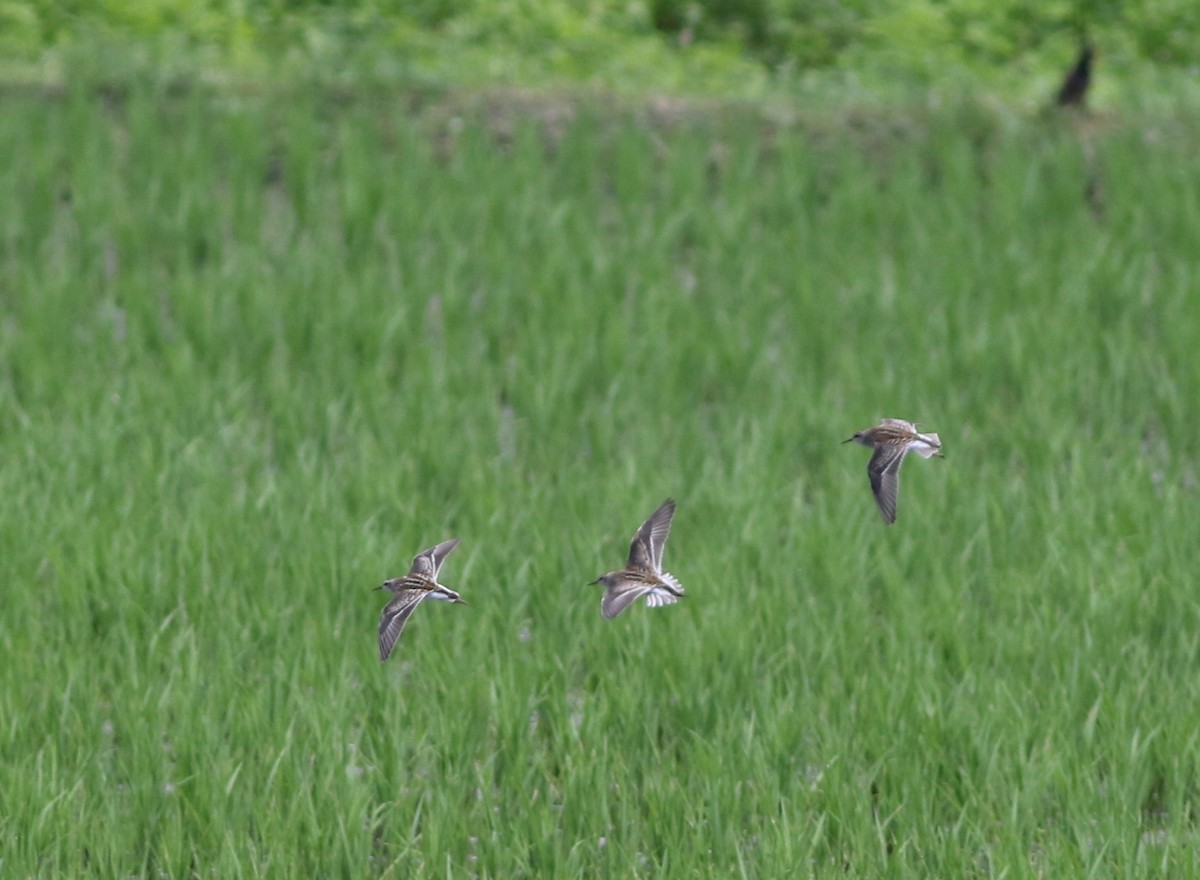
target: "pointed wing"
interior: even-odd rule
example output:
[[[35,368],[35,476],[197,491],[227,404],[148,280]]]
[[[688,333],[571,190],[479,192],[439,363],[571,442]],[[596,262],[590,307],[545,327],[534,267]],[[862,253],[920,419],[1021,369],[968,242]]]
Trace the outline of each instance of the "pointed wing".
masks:
[[[379,633],[379,648],[381,661],[387,660],[403,630],[406,623],[413,610],[429,595],[427,590],[408,589],[398,592],[384,608],[381,614]]]
[[[455,538],[440,543],[434,547],[423,551],[414,558],[409,574],[425,574],[431,579],[436,580],[439,570],[446,556],[457,546],[461,539]]]
[[[914,423],[906,420],[889,418],[883,418],[881,421],[881,426],[889,426],[901,429],[909,433],[915,433],[916,427]]]
[[[651,592],[654,588],[647,584],[636,582],[626,582],[618,586],[611,587],[603,594],[601,606],[602,614],[606,619],[612,619],[621,613],[631,604],[643,595]]]
[[[642,525],[632,539],[629,558],[629,566],[649,569],[657,573],[661,571],[663,549],[669,536],[671,524],[676,508],[676,504],[673,499],[667,498]]]
[[[899,472],[906,450],[904,447],[894,447],[878,445],[868,463],[868,472],[872,489],[880,511],[886,523],[891,524],[895,522],[898,494]]]

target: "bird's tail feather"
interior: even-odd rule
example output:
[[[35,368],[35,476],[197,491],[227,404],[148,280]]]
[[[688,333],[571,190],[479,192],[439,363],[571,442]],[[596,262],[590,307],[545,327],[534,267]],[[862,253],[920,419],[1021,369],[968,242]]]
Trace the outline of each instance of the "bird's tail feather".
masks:
[[[935,455],[941,455],[941,442],[937,433],[932,433],[928,434],[919,434],[918,437],[925,442],[915,444],[910,447],[910,451],[914,452],[924,458],[929,458]]]

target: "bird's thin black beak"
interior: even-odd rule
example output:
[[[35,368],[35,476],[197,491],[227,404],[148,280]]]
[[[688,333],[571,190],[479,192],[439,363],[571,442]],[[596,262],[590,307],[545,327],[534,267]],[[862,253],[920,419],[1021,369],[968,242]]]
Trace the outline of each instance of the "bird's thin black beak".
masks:
[[[849,442],[850,442],[856,439],[857,435],[855,435],[840,442],[843,444]]]
[[[375,591],[382,590],[384,586],[385,585],[381,584],[373,588],[371,588],[371,591]]]

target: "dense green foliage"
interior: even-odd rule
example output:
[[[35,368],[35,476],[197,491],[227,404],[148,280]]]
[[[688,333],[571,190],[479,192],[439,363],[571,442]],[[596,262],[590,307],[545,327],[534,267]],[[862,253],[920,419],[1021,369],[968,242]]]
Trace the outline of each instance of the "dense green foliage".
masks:
[[[70,93],[59,100],[7,95],[0,118],[0,495],[0,653],[0,874],[7,876],[404,877],[1181,877],[1197,869],[1200,612],[1194,588],[1200,327],[1195,320],[1200,172],[1194,125],[1074,130],[1057,119],[1015,128],[968,109],[789,130],[746,117],[618,119],[573,106],[408,109],[402,100]],[[593,577],[622,561],[633,528],[668,494],[680,503],[666,562],[690,593],[681,605],[601,621]],[[883,415],[915,418],[944,437],[948,458],[906,464],[898,524],[884,527],[869,496],[863,448],[838,442]],[[472,605],[420,607],[389,664],[376,659],[377,585],[426,545],[461,535],[443,575]]]
[[[536,85],[583,82],[697,92],[753,93],[767,80],[793,85],[808,71],[824,70],[873,75],[884,82],[898,71],[930,81],[944,79],[950,71],[989,81],[1013,68],[1027,81],[1033,73],[1062,72],[1084,38],[1098,44],[1106,63],[1121,68],[1151,64],[1184,69],[1196,63],[1200,5],[1188,0],[995,0],[635,0],[359,0],[353,3],[304,0],[246,3],[211,0],[145,0],[103,4],[88,0],[11,0],[0,5],[0,44],[9,63],[94,57],[98,44],[112,47],[103,70],[135,63],[237,71],[241,77],[290,76],[314,64],[330,75],[479,84],[497,82]]]

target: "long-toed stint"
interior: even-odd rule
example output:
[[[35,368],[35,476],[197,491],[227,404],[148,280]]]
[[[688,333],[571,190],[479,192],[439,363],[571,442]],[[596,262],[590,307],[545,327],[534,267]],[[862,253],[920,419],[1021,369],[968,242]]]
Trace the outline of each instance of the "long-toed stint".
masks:
[[[423,551],[414,558],[409,572],[404,576],[387,580],[375,589],[388,590],[394,596],[381,612],[379,632],[379,648],[381,661],[387,660],[413,611],[423,600],[430,599],[465,604],[458,593],[437,582],[438,573],[445,558],[458,544],[461,539],[455,538],[443,542],[430,549]]]
[[[879,425],[856,433],[844,442],[857,442],[874,450],[867,467],[871,485],[878,507],[886,523],[893,524],[896,518],[897,499],[900,468],[906,454],[911,451],[925,458],[942,454],[942,445],[937,433],[924,434],[917,432],[915,424],[904,420],[884,418]]]
[[[607,573],[591,583],[603,584],[606,588],[601,604],[603,617],[612,619],[640,597],[645,596],[645,604],[652,607],[674,604],[684,595],[684,588],[674,576],[662,570],[662,556],[676,508],[675,501],[667,498],[641,526],[632,539],[627,566],[621,570]]]

